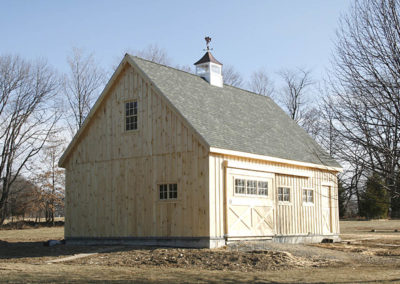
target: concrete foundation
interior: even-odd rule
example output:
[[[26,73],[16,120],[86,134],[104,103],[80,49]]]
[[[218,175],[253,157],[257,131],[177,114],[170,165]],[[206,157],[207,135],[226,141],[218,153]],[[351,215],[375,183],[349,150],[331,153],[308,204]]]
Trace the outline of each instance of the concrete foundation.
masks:
[[[236,243],[248,243],[248,244],[260,242],[267,242],[290,243],[294,244],[297,243],[319,243],[323,241],[330,242],[339,242],[340,238],[339,235],[294,235],[292,236],[276,236],[261,238],[233,238],[231,237],[227,239],[223,238],[195,237],[174,237],[168,238],[164,237],[145,237],[141,238],[131,237],[109,238],[90,238],[80,237],[66,238],[66,245],[121,245],[144,246],[176,247],[195,248],[216,248]]]
[[[225,245],[225,238],[194,237],[173,237],[169,238],[161,237],[145,237],[141,238],[131,237],[107,238],[98,238],[73,237],[69,238],[66,238],[66,245],[121,245],[144,246],[176,247],[195,248],[217,248]]]
[[[300,243],[320,243],[324,240],[332,240],[332,242],[338,242],[341,240],[339,236],[340,235],[296,235],[292,236],[273,236],[272,241],[280,243],[293,243],[291,244]]]

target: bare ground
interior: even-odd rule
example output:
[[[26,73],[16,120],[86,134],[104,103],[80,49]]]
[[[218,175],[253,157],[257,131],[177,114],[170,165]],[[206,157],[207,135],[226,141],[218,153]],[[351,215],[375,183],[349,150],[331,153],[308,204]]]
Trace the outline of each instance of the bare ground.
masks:
[[[352,222],[341,222],[343,243],[317,244],[311,245],[267,243],[240,244],[216,250],[202,249],[148,248],[120,246],[116,247],[80,246],[66,246],[44,247],[42,242],[49,239],[62,239],[62,228],[46,228],[0,231],[0,282],[22,282],[41,283],[64,282],[84,283],[100,281],[127,283],[132,281],[142,283],[180,282],[185,283],[225,282],[230,283],[309,283],[330,282],[353,283],[382,282],[400,282],[400,233],[393,231],[400,226],[400,221],[376,221]],[[65,259],[74,255],[78,257]]]

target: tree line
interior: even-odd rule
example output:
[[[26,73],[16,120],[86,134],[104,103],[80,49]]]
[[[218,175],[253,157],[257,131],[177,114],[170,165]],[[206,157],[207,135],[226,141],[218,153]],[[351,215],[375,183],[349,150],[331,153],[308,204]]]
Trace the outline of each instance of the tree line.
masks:
[[[399,147],[400,99],[400,24],[399,10],[400,0],[355,0],[347,14],[341,17],[330,67],[324,79],[318,82],[313,77],[312,71],[305,68],[283,69],[277,72],[281,84],[277,87],[265,69],[254,70],[248,82],[232,65],[224,65],[223,71],[224,83],[249,90],[261,95],[270,97],[286,111],[288,115],[316,140],[328,153],[342,164],[344,171],[339,176],[339,203],[341,216],[357,215],[369,218],[400,217],[400,151]],[[92,106],[106,82],[106,71],[95,61],[95,55],[73,47],[67,59],[69,71],[61,76],[45,61],[29,61],[14,55],[0,55],[0,225],[11,216],[25,215],[45,217],[48,222],[54,222],[54,216],[62,209],[64,196],[64,171],[57,167],[57,162],[67,143],[82,125]],[[168,53],[157,45],[151,45],[144,49],[129,52],[143,58],[189,72],[194,72],[190,66],[173,65]]]

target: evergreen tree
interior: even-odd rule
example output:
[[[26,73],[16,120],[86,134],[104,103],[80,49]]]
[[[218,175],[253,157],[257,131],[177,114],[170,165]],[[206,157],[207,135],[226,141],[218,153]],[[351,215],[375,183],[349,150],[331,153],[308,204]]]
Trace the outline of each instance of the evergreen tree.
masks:
[[[369,177],[367,181],[365,190],[361,196],[360,209],[360,215],[369,219],[374,218],[388,218],[389,200],[389,195],[387,191],[383,185],[383,181],[377,174],[373,174],[373,175]]]
[[[338,183],[338,189],[339,201],[338,199],[339,207],[339,217],[342,218],[345,216],[346,212],[346,208],[345,204],[346,198],[346,190],[343,186],[343,184],[340,180]]]

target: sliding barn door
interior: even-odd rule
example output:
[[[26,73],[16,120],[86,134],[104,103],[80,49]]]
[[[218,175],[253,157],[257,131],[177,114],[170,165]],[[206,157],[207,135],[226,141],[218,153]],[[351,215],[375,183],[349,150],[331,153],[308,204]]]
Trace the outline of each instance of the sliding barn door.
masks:
[[[227,223],[228,237],[257,237],[270,236],[274,234],[274,217],[273,196],[274,192],[273,183],[274,176],[272,174],[234,169],[228,169],[227,180]]]

